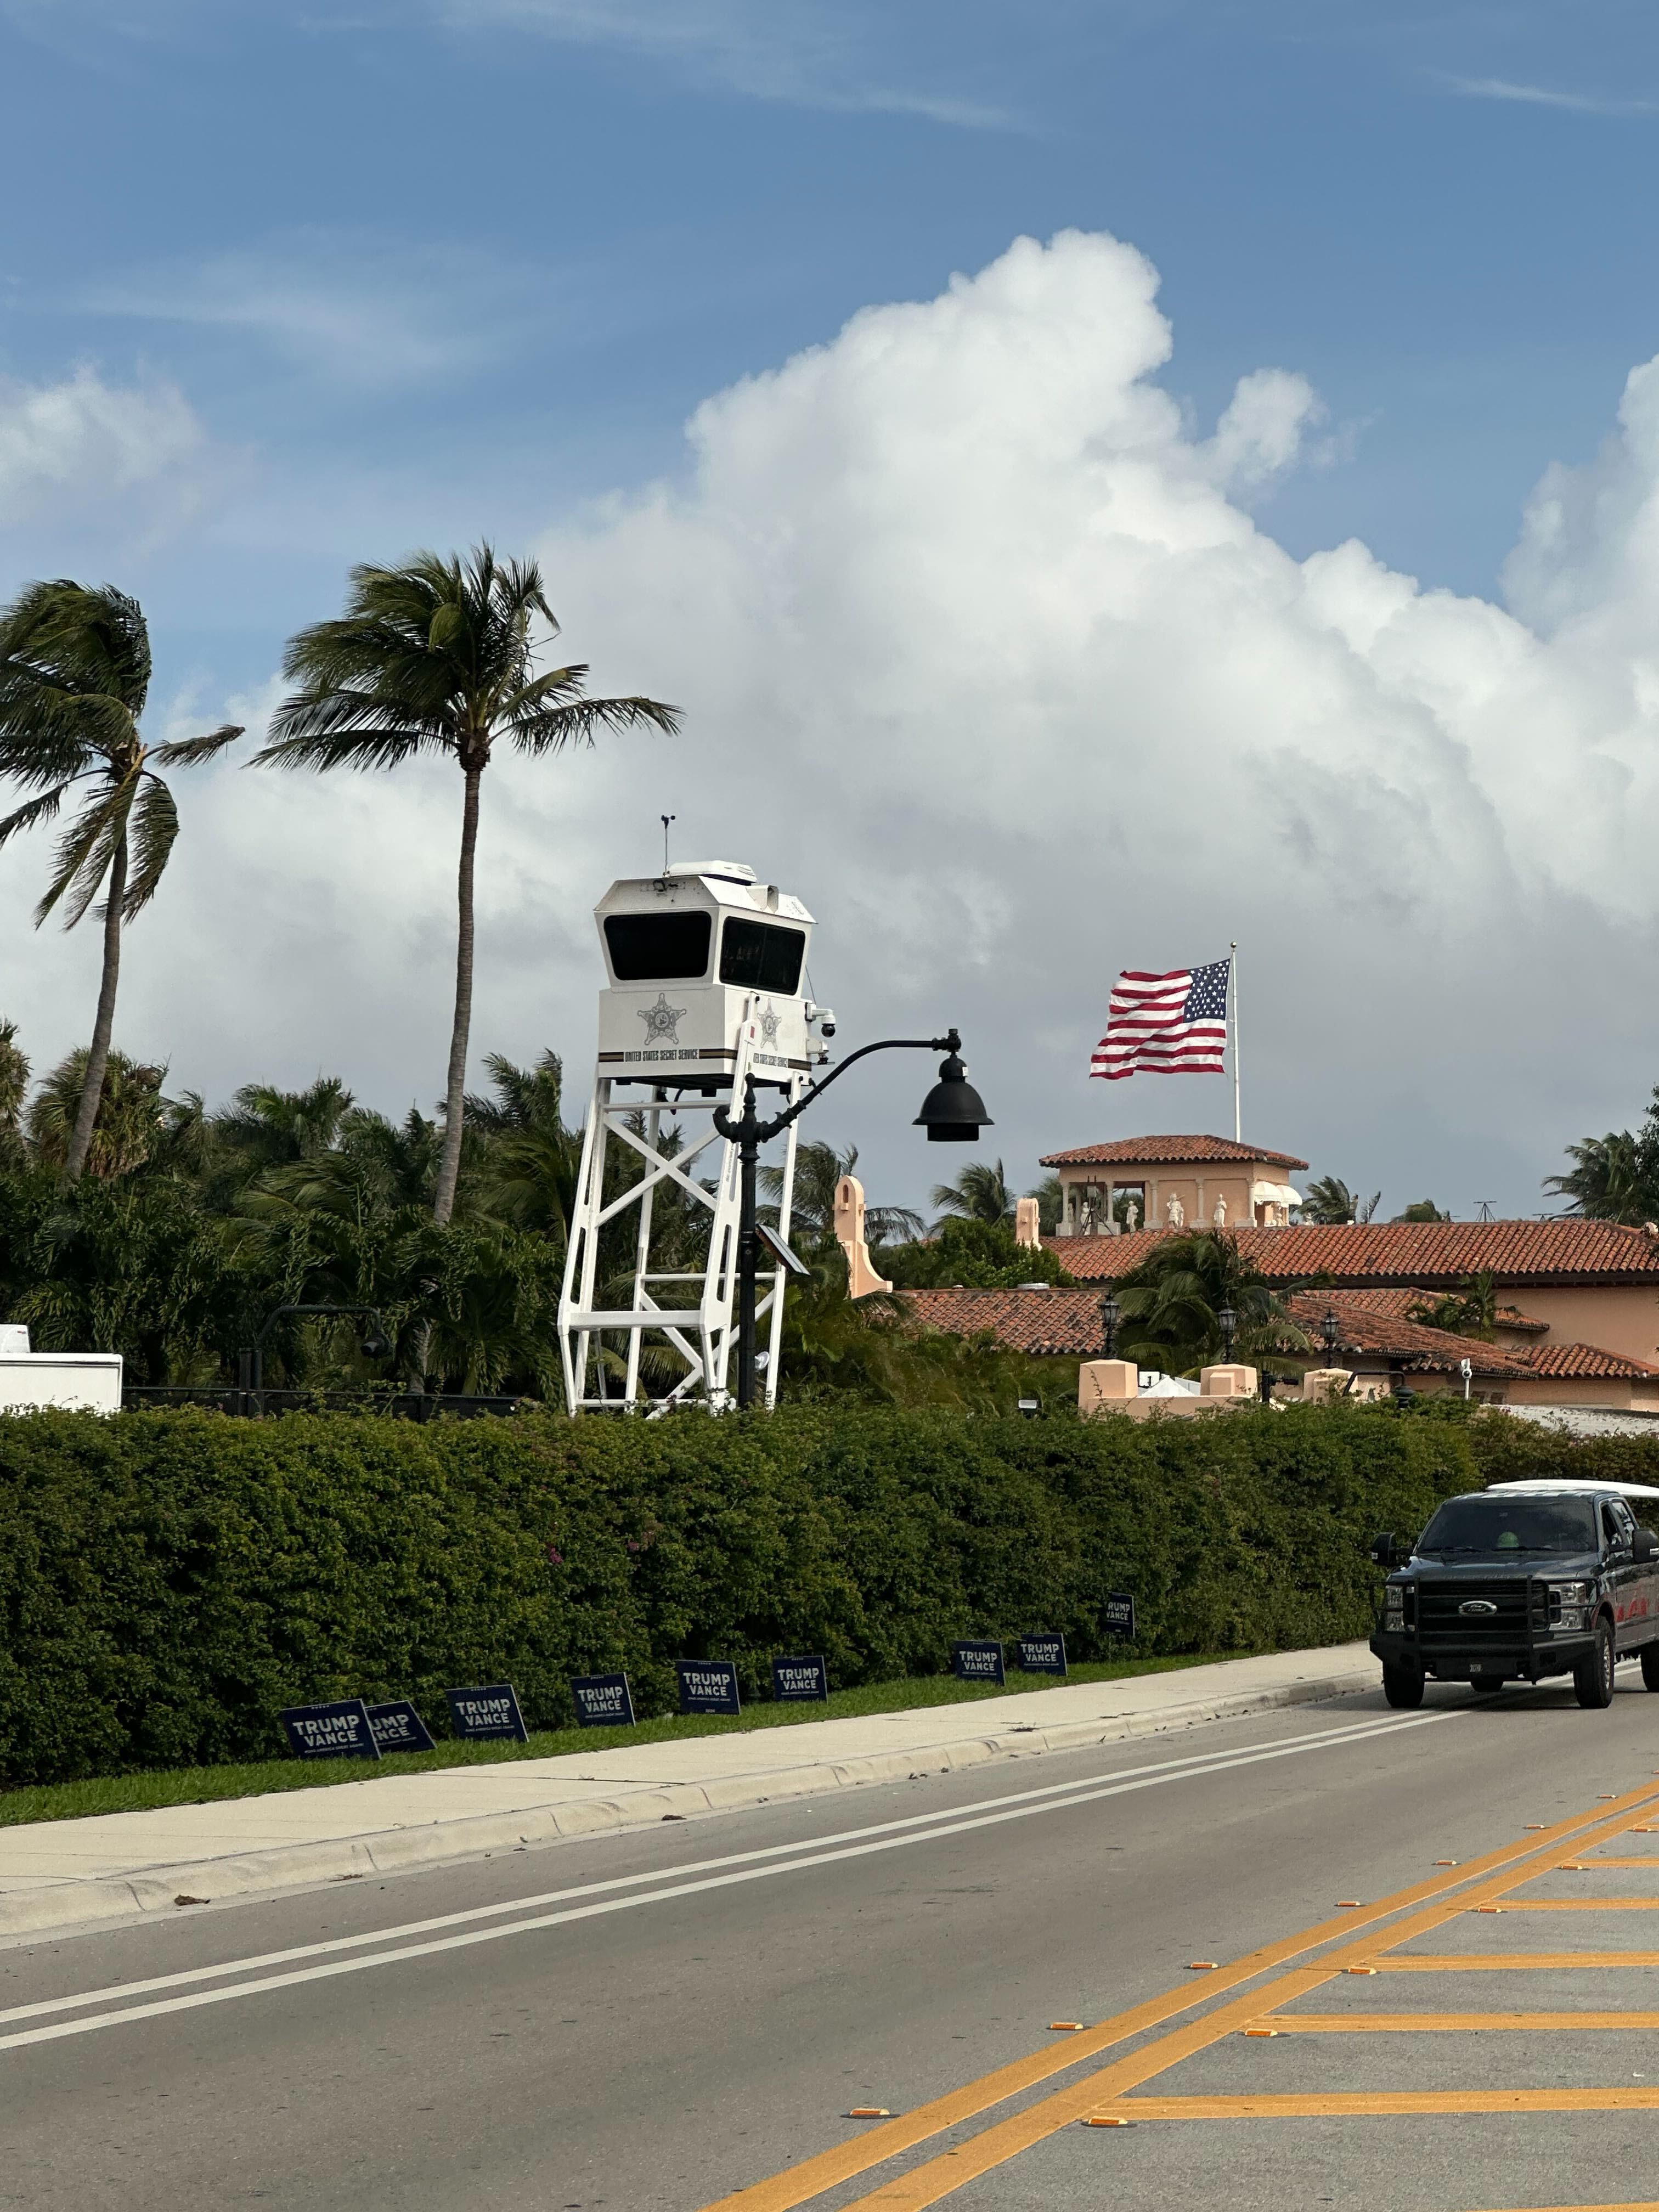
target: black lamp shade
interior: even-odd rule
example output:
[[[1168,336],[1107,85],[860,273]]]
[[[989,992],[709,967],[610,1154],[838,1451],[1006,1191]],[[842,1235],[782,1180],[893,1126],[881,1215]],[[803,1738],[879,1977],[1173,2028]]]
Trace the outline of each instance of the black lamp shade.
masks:
[[[977,1091],[966,1079],[966,1071],[959,1056],[953,1053],[940,1065],[939,1080],[927,1096],[913,1125],[925,1127],[929,1141],[973,1142],[978,1139],[981,1128],[994,1125]]]

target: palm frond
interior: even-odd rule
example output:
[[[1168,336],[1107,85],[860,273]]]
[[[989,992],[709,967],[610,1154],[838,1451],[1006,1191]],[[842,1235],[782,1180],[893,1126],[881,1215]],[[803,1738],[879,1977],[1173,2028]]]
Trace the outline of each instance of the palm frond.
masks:
[[[599,729],[613,732],[651,725],[669,735],[678,732],[682,710],[672,705],[638,696],[608,699],[572,699],[555,707],[537,708],[509,722],[507,732],[517,749],[535,757],[560,751],[575,744],[592,744]]]
[[[78,779],[71,778],[41,795],[27,802],[0,822],[0,846],[3,846],[9,838],[27,830],[54,820],[61,807],[65,793]]]
[[[64,927],[71,930],[82,919],[106,880],[127,823],[136,793],[136,776],[103,784],[91,797],[60,842],[55,856],[53,878],[34,915],[38,928],[63,900],[69,902]]]
[[[40,680],[64,691],[82,696],[104,696],[119,704],[134,720],[143,713],[152,671],[147,625],[137,601],[110,586],[87,587],[66,578],[29,584],[0,614],[0,667],[19,663],[35,672]]]
[[[246,732],[243,726],[225,725],[212,732],[193,738],[163,744],[150,750],[149,758],[154,763],[165,767],[195,764],[212,758]]]
[[[179,832],[179,822],[175,804],[167,785],[158,777],[146,771],[131,811],[131,867],[120,908],[124,921],[132,920],[155,895]]]

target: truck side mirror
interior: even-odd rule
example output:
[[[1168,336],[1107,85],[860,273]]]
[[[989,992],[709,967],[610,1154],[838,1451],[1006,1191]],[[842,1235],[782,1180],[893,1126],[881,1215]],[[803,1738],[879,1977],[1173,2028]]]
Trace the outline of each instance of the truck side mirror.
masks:
[[[1650,1528],[1638,1528],[1636,1532],[1633,1546],[1633,1558],[1638,1564],[1646,1564],[1659,1557],[1659,1537]]]
[[[1370,1547],[1369,1555],[1373,1562],[1385,1571],[1390,1571],[1410,1556],[1408,1551],[1393,1534],[1385,1532],[1377,1535]]]

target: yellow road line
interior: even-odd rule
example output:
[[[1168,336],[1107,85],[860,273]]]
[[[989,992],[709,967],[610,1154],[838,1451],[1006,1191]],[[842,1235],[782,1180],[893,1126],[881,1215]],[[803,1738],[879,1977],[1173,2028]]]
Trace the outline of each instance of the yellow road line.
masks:
[[[1502,1908],[1504,1914],[1528,1912],[1574,1912],[1613,1911],[1659,1911],[1659,1893],[1647,1898],[1626,1897],[1537,1899],[1510,1899]],[[1480,1909],[1471,1905],[1468,1910]]]
[[[1616,1814],[1582,1813],[1528,1832],[1525,1838],[1372,1904],[1355,1917],[1326,1923],[1258,1948],[1196,1985],[1188,1984],[993,2072],[784,2171],[707,2205],[702,2212],[793,2212],[793,2209],[1136,2034],[1175,2018],[1334,1937],[1346,1936],[1501,1870],[1511,1869],[1513,1881],[1531,1879],[1545,1867],[1512,1873],[1577,1836],[1579,1851],[1624,1832],[1656,1796],[1650,1788],[1626,1794]],[[978,2139],[921,2167],[908,2179],[919,2182],[1020,2123],[1006,2122]],[[1395,1943],[1446,1923],[1462,1907],[1453,1903],[1426,1916],[1423,1926],[1404,1926],[1392,1933]],[[927,2196],[891,2199],[884,2191],[861,2203],[933,2203],[972,2176],[964,2171]],[[1101,2092],[1097,2075],[1064,2095],[1081,2099],[1083,2108]],[[1024,2139],[973,2168],[981,2172],[1029,2146]],[[1364,1957],[1364,1944],[1350,1942],[1340,1955],[1343,1965]],[[1310,1988],[1327,1978],[1328,1968],[1309,1978]],[[1060,2100],[1048,2099],[1033,2110],[1043,2114]],[[1264,1991],[1250,2004],[1236,2009],[1260,2010]],[[1030,2140],[1039,2141],[1052,2130],[1044,2124]]]
[[[1366,1943],[1357,1941],[1328,1952],[1318,1968],[1293,1971],[1262,1990],[1218,2009],[1044,2100],[843,2208],[843,2212],[917,2212],[1098,2109],[1102,2090],[1122,2100],[1126,2093],[1330,1978],[1347,1965],[1369,1962]],[[1653,1802],[1651,1787],[1628,1794],[1601,1815],[1583,1814],[1543,1832],[1530,1851],[1524,1842],[1487,1855],[1459,1872],[1491,1876],[1471,1893],[1475,1898],[1497,1896],[1535,1875],[1536,1869],[1521,1863],[1557,1845],[1564,1830],[1592,1822],[1579,1848],[1621,1834]],[[1444,1926],[1466,1909],[1467,1899],[1425,1905],[1397,1923],[1390,1940],[1401,1943]],[[780,2212],[802,2199],[793,2196],[766,2205],[766,2212]],[[732,2208],[754,2206],[753,2192],[724,2201]],[[1423,1884],[1419,1894],[1445,1896],[1441,1885]]]
[[[1613,1951],[1517,1954],[1376,1955],[1370,1962],[1379,1972],[1446,1972],[1659,1966],[1659,1951]]]
[[[1176,2097],[1132,2097],[1115,2100],[1088,2117],[1131,2118],[1137,2120],[1209,2120],[1398,2115],[1466,2115],[1522,2112],[1659,2110],[1659,2088],[1620,2087],[1597,2088],[1348,2093]]]
[[[1614,2010],[1524,2012],[1298,2014],[1275,2013],[1251,2025],[1271,2027],[1275,2033],[1353,2033],[1516,2030],[1659,2028],[1659,2011]]]
[[[1635,1856],[1599,1856],[1592,1861],[1580,1862],[1576,1860],[1564,1867],[1564,1870],[1587,1871],[1603,1868],[1659,1869],[1659,1852]]]
[[[1644,2200],[1638,2202],[1591,2205],[1562,2206],[1534,2209],[1534,2212],[1659,2212],[1659,2200]],[[1527,2208],[1506,2208],[1506,2212],[1528,2212]]]

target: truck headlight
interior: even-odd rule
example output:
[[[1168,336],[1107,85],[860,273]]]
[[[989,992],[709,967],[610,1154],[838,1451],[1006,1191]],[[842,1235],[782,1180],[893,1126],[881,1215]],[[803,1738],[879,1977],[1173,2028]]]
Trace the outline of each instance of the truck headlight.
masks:
[[[1585,1626],[1594,1585],[1585,1581],[1553,1582],[1549,1585],[1551,1626],[1567,1632],[1580,1631]]]
[[[1387,1588],[1385,1593],[1384,1626],[1389,1630],[1403,1632],[1405,1614],[1405,1593],[1403,1586],[1395,1585]]]

